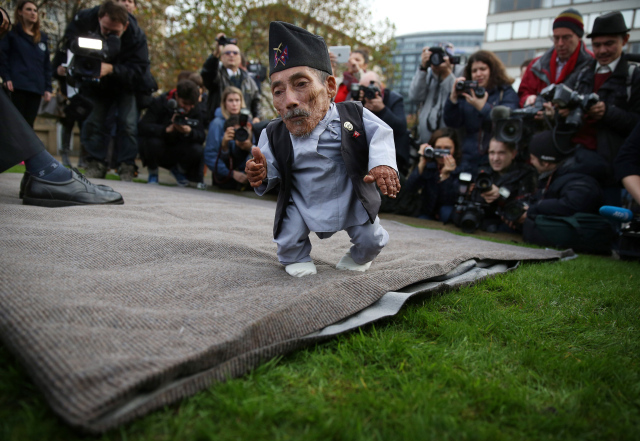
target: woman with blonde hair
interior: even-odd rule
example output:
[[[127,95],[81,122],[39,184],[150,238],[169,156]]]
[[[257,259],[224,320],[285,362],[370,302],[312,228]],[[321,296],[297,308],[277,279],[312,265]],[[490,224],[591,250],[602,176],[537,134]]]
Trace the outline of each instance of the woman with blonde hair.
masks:
[[[250,155],[251,149],[255,142],[252,131],[251,116],[247,115],[246,104],[241,90],[232,86],[224,89],[221,99],[221,105],[215,112],[215,118],[210,124],[204,150],[205,162],[207,166],[212,172],[214,185],[230,189],[242,187],[247,183],[247,178],[244,172],[245,164]],[[245,127],[241,127],[240,121],[242,116],[248,116]],[[247,138],[238,134],[242,129],[246,130]]]
[[[13,28],[0,43],[0,75],[3,79],[5,86],[10,93],[12,102],[32,127],[42,98],[47,102],[51,99],[52,86],[51,81],[52,73],[47,34],[40,30],[40,23],[37,5],[29,0],[20,0],[17,5],[14,16],[15,20]]]

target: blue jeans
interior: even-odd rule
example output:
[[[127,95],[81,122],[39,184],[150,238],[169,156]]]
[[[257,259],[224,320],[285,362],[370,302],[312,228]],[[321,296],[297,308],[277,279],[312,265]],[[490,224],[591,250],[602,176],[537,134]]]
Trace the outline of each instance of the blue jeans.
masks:
[[[137,130],[138,116],[135,95],[131,93],[122,93],[109,97],[103,97],[99,98],[89,97],[93,105],[93,110],[82,126],[82,139],[89,159],[98,160],[104,162],[106,159],[108,146],[105,142],[107,138],[106,125],[105,125],[109,111],[114,104],[117,108],[117,125],[122,135],[122,142],[118,151],[117,164],[124,163],[134,165],[138,152]]]

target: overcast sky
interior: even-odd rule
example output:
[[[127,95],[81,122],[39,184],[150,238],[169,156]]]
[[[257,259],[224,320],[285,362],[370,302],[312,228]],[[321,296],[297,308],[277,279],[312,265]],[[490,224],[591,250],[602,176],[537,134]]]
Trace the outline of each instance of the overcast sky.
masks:
[[[370,0],[374,21],[380,21],[388,17],[396,26],[396,36],[419,32],[450,30],[483,30],[486,26],[486,18],[489,0]]]

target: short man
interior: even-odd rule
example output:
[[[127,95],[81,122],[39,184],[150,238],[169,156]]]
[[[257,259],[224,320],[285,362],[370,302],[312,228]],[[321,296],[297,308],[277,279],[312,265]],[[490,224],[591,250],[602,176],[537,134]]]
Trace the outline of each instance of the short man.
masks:
[[[0,133],[2,134],[0,142],[0,173],[21,162],[25,162],[26,172],[21,184],[20,195],[25,205],[34,205],[54,207],[95,204],[124,204],[122,196],[109,187],[94,185],[76,171],[68,170],[47,152],[44,146],[31,127],[11,102],[6,94],[0,92]],[[11,23],[8,15],[4,9],[0,8],[0,39],[9,30]]]
[[[370,71],[363,74],[360,81],[360,85],[367,87],[373,86],[379,89],[374,98],[367,98],[365,92],[361,91],[360,98],[365,108],[369,110],[388,125],[393,130],[396,153],[396,161],[400,172],[404,175],[408,171],[410,164],[409,144],[406,117],[404,111],[404,104],[402,95],[389,89],[384,88],[377,73]]]
[[[198,106],[200,93],[197,85],[188,79],[179,82],[176,89],[175,100],[168,99],[166,94],[155,98],[138,125],[141,143],[142,157],[149,171],[148,184],[158,184],[158,167],[162,167],[171,171],[179,186],[186,187],[190,181],[195,182],[203,188],[203,143],[205,139],[205,131],[203,117]]]
[[[502,227],[499,217],[493,213],[502,213],[500,217],[504,217],[505,206],[525,200],[535,192],[537,180],[536,170],[529,165],[516,161],[517,151],[515,144],[502,142],[492,138],[489,145],[488,155],[491,171],[491,177],[493,184],[490,190],[480,194],[483,200],[491,206],[485,212],[487,221],[485,226],[487,230],[500,229],[509,230]],[[504,189],[509,191],[508,195],[504,194]],[[501,189],[503,192],[501,198]]]
[[[99,82],[82,82],[80,89],[82,94],[92,101],[93,110],[83,125],[83,141],[88,157],[86,170],[89,177],[104,178],[107,170],[106,160],[108,147],[105,142],[105,122],[108,112],[115,103],[117,107],[117,124],[122,135],[122,141],[118,153],[119,175],[122,180],[131,181],[136,172],[135,160],[138,153],[137,134],[137,121],[138,117],[135,94],[149,66],[149,60],[146,36],[131,17],[124,6],[111,0],[106,0],[101,6],[80,11],[66,28],[65,37],[68,47],[79,37],[90,37],[97,32],[104,38],[115,35],[120,41],[120,48],[117,54],[112,54],[107,62],[102,62]]]
[[[363,49],[358,49],[351,52],[347,65],[347,69],[343,74],[343,76],[339,83],[337,94],[334,101],[337,103],[342,102],[349,99],[351,88],[353,84],[358,84],[362,75],[367,72],[369,61],[369,52]]]
[[[431,53],[429,46],[422,49],[421,64],[413,78],[409,90],[409,99],[421,105],[419,113],[418,124],[419,143],[428,143],[433,132],[440,128],[445,127],[443,110],[455,80],[455,76],[453,72],[453,66],[448,55],[443,57],[443,62],[437,65],[430,64]]]
[[[394,198],[400,188],[396,167],[392,130],[368,110],[353,102],[332,103],[337,90],[326,45],[322,38],[288,23],[271,22],[269,39],[271,67],[270,78],[274,105],[281,117],[271,122],[260,138],[259,147],[252,148],[253,159],[247,162],[246,172],[249,182],[259,196],[280,184],[274,224],[274,240],[278,246],[277,256],[288,274],[299,277],[317,273],[310,256],[311,246],[308,236],[312,230],[321,238],[328,238],[338,231],[346,230],[354,244],[337,265],[338,269],[365,271],[388,241],[388,234],[381,226],[377,215],[380,204],[380,197],[373,183],[377,183],[383,194]]]
[[[580,70],[593,58],[591,53],[587,50],[581,39],[584,34],[584,26],[582,16],[576,9],[567,9],[557,16],[553,24],[553,35],[554,47],[541,56],[533,60],[526,70],[519,87],[518,92],[521,107],[534,104],[539,93],[546,87],[551,84],[567,83],[572,81]]]
[[[587,95],[593,92],[597,93],[600,100],[586,112],[585,119],[577,134],[572,138],[572,142],[579,144],[590,150],[596,151],[605,161],[609,168],[609,177],[605,184],[605,205],[620,205],[620,187],[613,177],[613,164],[620,147],[640,120],[640,69],[634,64],[629,63],[628,58],[622,51],[629,39],[628,29],[621,13],[617,11],[597,17],[594,23],[592,33],[586,37],[592,38],[592,45],[595,56],[579,73],[574,82],[566,84],[581,94]]]
[[[539,215],[556,216],[571,216],[577,213],[586,213],[597,214],[603,200],[601,186],[593,176],[603,175],[605,168],[597,154],[585,149],[578,149],[570,157],[566,152],[570,150],[571,146],[569,142],[554,141],[551,131],[546,131],[535,134],[529,145],[531,163],[536,169],[538,173],[537,191],[530,201],[530,205],[525,213],[516,223],[524,224],[523,234],[525,241],[542,245],[554,245],[545,235],[540,232],[535,220]]]
[[[232,86],[239,88],[243,92],[245,100],[252,114],[254,123],[259,122],[262,117],[260,105],[260,92],[255,82],[247,72],[241,68],[241,53],[239,47],[235,44],[227,44],[223,45],[217,44],[215,49],[205,62],[201,71],[201,75],[205,86],[209,91],[207,104],[208,112],[205,119],[207,123],[214,118],[215,111],[220,105],[221,95],[225,88]],[[216,38],[216,43],[227,40],[225,34],[219,33]]]

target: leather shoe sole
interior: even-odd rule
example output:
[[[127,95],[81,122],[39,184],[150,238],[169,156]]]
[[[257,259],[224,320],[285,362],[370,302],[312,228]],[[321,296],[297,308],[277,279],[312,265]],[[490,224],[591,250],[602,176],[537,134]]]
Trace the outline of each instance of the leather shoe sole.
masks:
[[[118,192],[105,190],[87,180],[83,175],[76,173],[72,171],[72,179],[62,182],[52,182],[43,180],[34,176],[30,177],[26,184],[24,193],[23,204],[50,207],[59,207],[81,205],[117,205],[124,204],[124,200]]]

